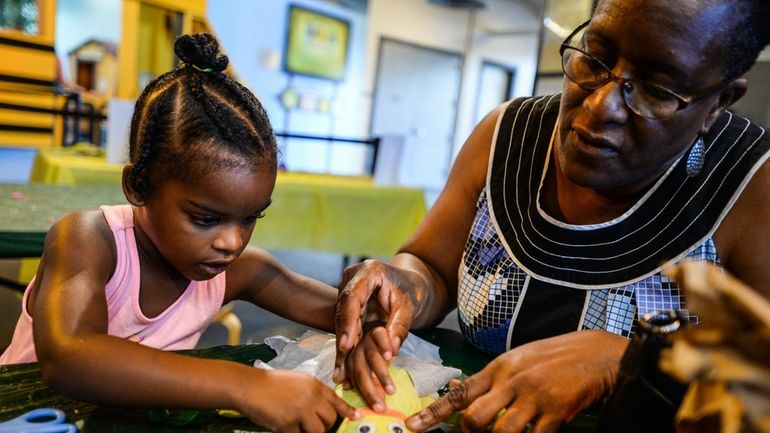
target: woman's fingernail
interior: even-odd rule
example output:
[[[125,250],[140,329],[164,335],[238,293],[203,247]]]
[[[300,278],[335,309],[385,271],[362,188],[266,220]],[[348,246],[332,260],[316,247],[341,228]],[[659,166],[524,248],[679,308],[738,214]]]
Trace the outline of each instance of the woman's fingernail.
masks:
[[[408,428],[413,431],[418,431],[423,429],[423,425],[422,414],[418,413],[409,418],[406,423],[407,428]]]
[[[340,373],[340,369],[339,367],[335,367],[333,372],[332,379],[336,381],[340,380],[339,377]]]
[[[389,351],[387,351],[383,353],[383,356],[385,360],[390,360],[392,356],[391,352]]]
[[[361,416],[360,411],[356,409],[353,413],[352,418],[354,420],[359,419]]]
[[[386,392],[390,395],[393,395],[396,391],[396,390],[393,384],[387,384],[385,387]]]
[[[340,337],[339,344],[340,348],[345,348],[347,343],[348,337],[346,333],[343,333]]]
[[[379,412],[380,413],[384,412],[385,408],[383,404],[379,402],[377,402],[372,407],[375,412]]]

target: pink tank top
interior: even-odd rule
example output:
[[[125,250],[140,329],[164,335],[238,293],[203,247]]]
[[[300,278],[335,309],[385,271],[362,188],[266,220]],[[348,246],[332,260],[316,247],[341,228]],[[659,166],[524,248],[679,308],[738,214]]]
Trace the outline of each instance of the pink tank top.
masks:
[[[151,347],[163,350],[177,350],[194,348],[203,332],[222,306],[225,292],[225,272],[205,281],[191,281],[181,296],[163,312],[154,318],[148,318],[142,313],[139,303],[140,269],[135,237],[132,207],[128,205],[100,207],[113,233],[117,249],[117,261],[114,273],[105,288],[108,313],[108,334],[130,340]],[[30,284],[23,297],[21,315],[17,323],[11,344],[0,358],[0,365],[5,364],[32,362],[37,361],[32,334],[33,320],[26,308]]]

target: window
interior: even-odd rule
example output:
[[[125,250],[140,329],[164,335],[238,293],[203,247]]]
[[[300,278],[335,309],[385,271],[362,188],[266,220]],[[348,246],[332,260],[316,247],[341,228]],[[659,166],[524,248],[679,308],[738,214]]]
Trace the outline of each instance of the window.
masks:
[[[0,29],[18,31],[27,34],[37,35],[39,31],[39,8],[37,0],[0,0]]]

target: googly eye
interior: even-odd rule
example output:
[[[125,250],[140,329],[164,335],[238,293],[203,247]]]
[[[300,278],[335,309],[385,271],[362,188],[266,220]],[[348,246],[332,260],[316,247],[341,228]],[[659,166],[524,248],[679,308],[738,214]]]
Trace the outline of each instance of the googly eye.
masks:
[[[405,433],[406,429],[404,424],[400,423],[390,423],[388,427],[389,433]]]
[[[372,423],[365,422],[361,422],[358,426],[356,430],[356,433],[374,433],[375,429]]]

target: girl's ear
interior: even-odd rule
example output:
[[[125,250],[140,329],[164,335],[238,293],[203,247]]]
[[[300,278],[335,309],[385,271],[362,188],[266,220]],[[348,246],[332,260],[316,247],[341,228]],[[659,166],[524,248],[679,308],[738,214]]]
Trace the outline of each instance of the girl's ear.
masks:
[[[141,194],[134,189],[131,180],[130,182],[131,172],[134,168],[134,164],[130,163],[123,167],[122,178],[122,188],[125,196],[130,204],[134,206],[142,206],[145,204],[145,200],[143,199]]]
[[[721,91],[717,103],[707,117],[701,130],[701,135],[705,135],[719,116],[723,112],[746,94],[748,83],[747,79],[744,77],[738,77],[728,84]]]

